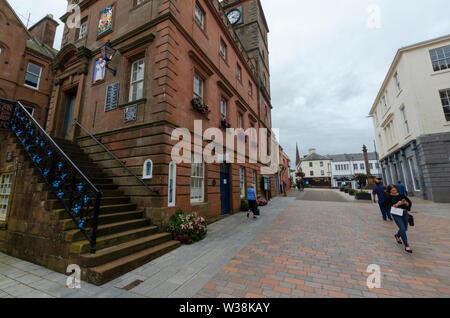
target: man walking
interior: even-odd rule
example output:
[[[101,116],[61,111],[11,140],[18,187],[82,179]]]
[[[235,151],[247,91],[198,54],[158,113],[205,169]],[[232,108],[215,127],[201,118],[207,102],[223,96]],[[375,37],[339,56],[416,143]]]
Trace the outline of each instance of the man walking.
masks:
[[[386,199],[385,194],[385,188],[380,180],[376,180],[376,186],[373,190],[373,202],[377,204],[376,198],[378,195],[378,202],[382,215],[384,221],[388,221],[387,220],[388,217],[391,221],[393,220],[391,216],[390,211],[387,210],[385,206]]]
[[[400,179],[396,185],[397,189],[398,187],[398,191],[400,195],[404,195],[408,196],[408,192],[406,188],[401,182]]]

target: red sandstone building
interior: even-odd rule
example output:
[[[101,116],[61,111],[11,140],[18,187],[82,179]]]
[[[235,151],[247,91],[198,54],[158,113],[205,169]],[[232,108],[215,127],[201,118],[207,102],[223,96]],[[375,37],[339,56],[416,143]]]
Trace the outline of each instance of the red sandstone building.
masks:
[[[77,29],[65,29],[61,50],[55,60],[56,81],[48,121],[48,129],[52,136],[78,142],[86,153],[106,171],[137,204],[146,208],[148,215],[155,219],[164,219],[180,208],[189,211],[196,211],[205,216],[215,216],[239,210],[241,197],[249,183],[261,184],[258,164],[202,165],[199,172],[187,165],[171,166],[172,129],[182,127],[194,132],[194,120],[203,120],[203,129],[221,126],[222,116],[235,128],[271,128],[270,78],[268,59],[267,25],[260,2],[256,0],[237,1],[167,1],[105,1],[81,1],[81,27]],[[141,177],[145,162],[153,168],[146,182],[159,193],[151,193],[113,163],[79,128],[71,125],[75,117],[85,129],[97,137],[137,175]],[[115,76],[111,70],[100,71],[100,47],[109,41],[116,52],[108,67],[118,69]],[[211,112],[207,117],[192,108],[193,97],[199,97]],[[238,18],[233,26],[225,15],[232,11]],[[227,182],[228,189],[221,189],[222,182]],[[272,191],[276,187],[272,176]],[[68,14],[61,19],[66,22]],[[102,27],[99,20],[105,19]]]
[[[258,196],[269,198],[277,194],[277,179],[274,174],[261,174],[262,162],[250,163],[247,153],[245,163],[174,163],[171,149],[180,141],[171,137],[175,128],[185,128],[194,139],[194,121],[200,121],[204,130],[211,128],[265,128],[269,131],[268,142],[271,138],[271,122],[270,75],[268,60],[268,28],[260,0],[219,1],[215,0],[85,0],[77,1],[81,13],[79,25],[73,26],[74,16],[70,11],[61,18],[65,25],[61,49],[52,62],[54,82],[45,129],[82,173],[75,172],[71,184],[63,182],[64,168],[71,166],[71,173],[76,170],[67,159],[53,162],[53,182],[49,183],[47,174],[40,175],[37,171],[36,154],[32,162],[21,152],[22,146],[11,131],[8,136],[8,149],[18,154],[13,159],[21,164],[21,178],[13,178],[14,198],[9,200],[6,231],[0,232],[0,249],[12,255],[38,263],[64,273],[69,264],[79,264],[82,268],[82,278],[96,284],[101,284],[178,246],[169,233],[157,233],[162,221],[180,209],[213,218],[240,210],[241,198],[245,197],[250,184],[256,184]],[[93,192],[83,197],[85,205],[94,205],[92,193],[98,193],[95,202],[100,202],[95,242],[91,218],[73,217],[81,210],[67,195],[85,191],[87,184]],[[250,137],[245,143],[248,149],[253,141]],[[219,144],[226,152],[230,144]],[[53,160],[51,156],[44,153],[45,160]],[[204,146],[211,140],[203,140]]]
[[[0,0],[0,98],[15,100],[22,102],[39,122],[44,123],[46,119],[50,97],[53,85],[53,73],[49,66],[58,51],[53,49],[53,44],[56,30],[58,23],[49,15],[45,17],[29,29],[25,27],[19,18],[6,0]]]
[[[0,98],[20,101],[31,115],[41,124],[45,124],[51,92],[53,87],[53,74],[50,65],[57,52],[53,47],[55,34],[58,24],[50,14],[28,29],[24,25],[6,0],[0,0]],[[17,175],[17,163],[14,163],[14,154],[12,141],[5,138],[6,130],[0,130],[0,228],[4,228],[7,215],[12,206],[12,192],[14,180]],[[0,230],[0,239],[2,234]]]

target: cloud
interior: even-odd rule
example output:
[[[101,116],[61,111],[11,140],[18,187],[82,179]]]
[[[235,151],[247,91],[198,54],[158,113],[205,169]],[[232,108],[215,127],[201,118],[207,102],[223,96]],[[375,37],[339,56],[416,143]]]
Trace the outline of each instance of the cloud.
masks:
[[[273,126],[280,128],[280,138],[283,148],[295,163],[295,148],[297,141],[302,155],[310,148],[315,148],[322,154],[360,152],[364,143],[372,152],[375,147],[373,143],[374,137],[372,119],[366,117],[395,55],[400,47],[437,37],[450,33],[450,22],[446,10],[430,10],[430,8],[448,8],[448,0],[431,0],[426,2],[399,0],[395,1],[383,0],[342,0],[338,1],[326,0],[307,1],[291,0],[262,0],[270,31],[269,38],[273,116]],[[379,8],[381,28],[368,28],[369,13],[368,9],[372,4]]]
[[[286,152],[295,162],[295,144],[299,143],[302,154],[306,154],[308,148],[316,148],[322,154],[359,152],[365,143],[372,151],[374,137],[372,120],[366,118],[396,52],[401,47],[450,33],[450,20],[448,16],[448,0],[411,1],[407,0],[317,0],[313,1],[299,0],[261,0],[270,29],[269,40],[273,113],[273,126],[280,129],[280,140]],[[24,21],[31,11],[31,22],[36,22],[48,13],[52,13],[57,19],[65,13],[67,4],[64,0],[35,1],[31,0],[8,0]],[[368,8],[373,5],[379,8],[381,28],[369,28],[367,23],[370,18]],[[60,48],[63,29],[62,22],[56,36],[55,47]]]

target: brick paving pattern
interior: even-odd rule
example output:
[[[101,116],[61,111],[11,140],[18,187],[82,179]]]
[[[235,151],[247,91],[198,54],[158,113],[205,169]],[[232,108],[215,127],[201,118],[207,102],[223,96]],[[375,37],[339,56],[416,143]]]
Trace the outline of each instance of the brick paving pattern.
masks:
[[[330,297],[337,298],[370,297],[450,297],[450,218],[421,213],[415,214],[416,226],[407,232],[414,254],[407,254],[402,246],[396,243],[393,236],[398,229],[393,222],[383,222],[376,205],[367,204],[305,201],[295,201],[246,247],[239,252],[195,297]],[[369,289],[366,282],[369,275],[366,271],[369,264],[377,264],[381,267],[382,277],[380,289]]]
[[[103,297],[179,297],[183,298],[220,297],[295,297],[450,297],[450,212],[445,205],[429,204],[416,205],[415,211],[416,227],[409,230],[408,235],[414,254],[408,254],[395,241],[393,235],[397,229],[394,223],[382,221],[377,205],[347,201],[341,194],[339,199],[333,191],[308,189],[302,194],[294,193],[290,198],[274,198],[267,207],[262,208],[262,216],[257,220],[247,219],[244,213],[235,214],[209,226],[208,236],[204,241],[188,246],[184,246],[100,287],[82,282],[81,290],[70,290],[65,285],[67,277],[37,265],[0,253],[0,297]],[[369,289],[366,284],[368,264],[377,264],[381,266],[382,278],[380,289]]]

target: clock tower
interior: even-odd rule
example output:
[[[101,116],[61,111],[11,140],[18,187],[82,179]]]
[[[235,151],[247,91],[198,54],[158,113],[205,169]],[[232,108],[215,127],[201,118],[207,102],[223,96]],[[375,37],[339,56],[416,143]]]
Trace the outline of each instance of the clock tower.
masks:
[[[260,0],[222,0],[221,4],[227,17],[235,32],[239,38],[246,52],[256,67],[259,79],[258,87],[260,93],[258,96],[260,107],[260,114],[262,118],[267,114],[267,126],[271,127],[270,112],[271,108],[270,95],[270,75],[269,62],[268,35],[269,29]]]

